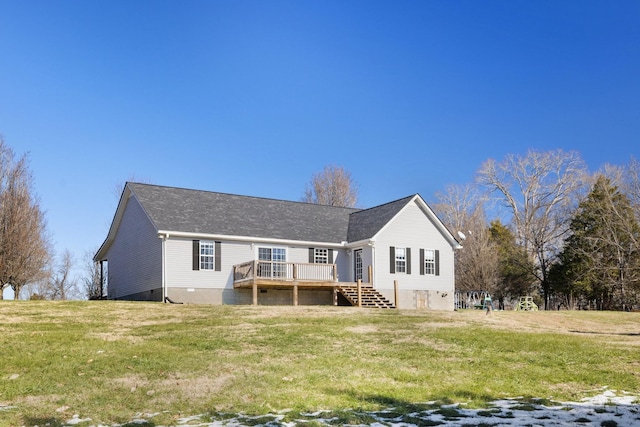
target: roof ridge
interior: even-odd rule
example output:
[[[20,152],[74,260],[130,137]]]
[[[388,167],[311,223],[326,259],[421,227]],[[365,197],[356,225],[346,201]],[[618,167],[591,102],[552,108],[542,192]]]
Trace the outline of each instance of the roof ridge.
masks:
[[[241,194],[199,189],[153,184],[137,182],[127,182],[126,184],[140,185],[145,186],[184,191],[214,194],[243,198],[278,202],[298,204],[303,205],[320,206],[335,209],[341,209],[354,211],[353,213],[363,210],[363,209],[355,207],[347,207],[327,205],[309,202],[281,199],[269,197],[245,195]]]

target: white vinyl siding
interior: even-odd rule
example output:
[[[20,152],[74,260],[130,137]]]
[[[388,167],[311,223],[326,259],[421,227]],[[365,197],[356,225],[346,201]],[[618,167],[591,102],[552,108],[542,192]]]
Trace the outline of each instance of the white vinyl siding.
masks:
[[[107,257],[109,265],[108,276],[108,288],[109,298],[118,298],[150,291],[154,289],[162,289],[162,242],[158,237],[155,229],[135,197],[130,197],[125,208],[116,237],[107,253]]]
[[[246,242],[220,241],[221,265],[220,271],[208,270],[196,270],[192,268],[193,261],[192,253],[193,244],[191,239],[170,237],[165,243],[166,275],[166,287],[205,289],[233,289],[233,266],[258,259],[260,248],[276,247],[286,249],[286,262],[308,263],[308,246],[294,247],[288,247],[264,244],[253,244]],[[347,261],[343,251],[334,250],[334,258]],[[341,277],[347,277],[347,266],[343,267],[344,273],[339,267],[339,274],[345,274]]]
[[[375,287],[379,289],[393,289],[394,280],[398,280],[399,288],[403,290],[425,290],[447,292],[454,292],[454,250],[449,242],[432,222],[427,215],[417,203],[413,202],[408,205],[375,236],[375,244],[374,251],[376,259],[374,263],[375,267],[374,275]],[[399,276],[390,272],[390,247],[403,247],[409,249],[413,249],[412,254],[422,248],[427,248],[439,251],[439,275],[408,274]],[[419,272],[419,256],[413,256],[410,261],[412,265],[406,268],[412,271]]]
[[[233,265],[253,260],[253,251],[249,243],[223,241],[219,243],[220,249],[219,257],[220,271],[209,269],[193,270],[193,243],[191,239],[170,237],[165,243],[166,275],[166,286],[182,288],[213,288],[218,289],[233,288]],[[214,258],[218,257],[214,253]]]

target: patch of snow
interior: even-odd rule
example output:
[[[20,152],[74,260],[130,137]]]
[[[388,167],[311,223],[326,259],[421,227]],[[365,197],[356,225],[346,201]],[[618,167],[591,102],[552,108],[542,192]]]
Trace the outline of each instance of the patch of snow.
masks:
[[[91,418],[81,419],[78,414],[74,414],[71,420],[67,420],[66,423],[66,425],[73,426],[82,423],[90,422],[91,420]]]
[[[493,401],[485,409],[468,409],[462,404],[450,404],[407,414],[401,413],[394,408],[369,412],[352,411],[355,416],[371,419],[370,423],[355,425],[351,427],[414,427],[422,425],[456,426],[465,425],[486,425],[494,427],[543,427],[576,425],[629,427],[640,425],[640,412],[639,397],[627,393],[604,389],[594,396],[577,402],[555,402],[547,407],[542,399],[539,402],[517,398],[504,399]],[[211,421],[210,416],[200,415],[185,417],[174,420],[175,426],[203,427],[294,427],[311,424],[323,426],[335,426],[339,419],[331,416],[332,411],[321,411],[300,414],[301,419],[285,422],[286,412],[273,413],[259,416],[249,416],[241,414],[222,414],[219,419]],[[137,414],[135,419],[126,425],[147,424],[163,427],[154,423],[153,418],[163,413]],[[92,419],[75,415],[63,426],[88,425]],[[15,407],[0,405],[0,411],[14,409]],[[100,424],[89,427],[119,427],[119,425],[106,426]]]

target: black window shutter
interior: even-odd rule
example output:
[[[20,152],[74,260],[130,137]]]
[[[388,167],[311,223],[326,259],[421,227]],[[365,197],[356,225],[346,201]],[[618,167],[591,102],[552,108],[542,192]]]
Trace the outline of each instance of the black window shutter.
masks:
[[[215,271],[221,271],[221,242],[217,241],[215,243]]]
[[[334,253],[333,249],[328,249],[328,264],[333,264],[334,262]]]
[[[425,253],[424,249],[420,249],[420,275],[424,275],[425,273]]]
[[[314,263],[315,261],[315,249],[313,248],[309,248],[309,253],[308,251],[309,257],[309,263]]]
[[[406,248],[405,250],[406,260],[406,274],[411,274],[411,250],[410,248]]]
[[[395,247],[391,246],[390,249],[390,273],[395,273]]]
[[[439,263],[439,250],[436,250],[435,253],[435,275],[438,276],[439,276],[440,272]]]
[[[198,240],[193,240],[193,245],[192,262],[193,270],[199,270],[200,268],[200,241]]]

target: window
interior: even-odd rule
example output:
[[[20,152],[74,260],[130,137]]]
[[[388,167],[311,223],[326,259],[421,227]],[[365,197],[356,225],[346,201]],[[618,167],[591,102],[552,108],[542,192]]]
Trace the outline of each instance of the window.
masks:
[[[258,253],[259,267],[259,277],[286,277],[286,249],[280,248],[258,247]]]
[[[329,250],[327,249],[323,249],[315,248],[314,253],[314,263],[321,264],[328,264],[329,262]]]
[[[433,250],[428,249],[424,250],[424,271],[426,275],[435,275],[436,269],[435,251]]]
[[[334,258],[333,249],[325,248],[316,248],[310,247],[308,254],[308,262],[311,264],[334,264]]]
[[[411,249],[391,246],[390,249],[390,273],[402,273],[411,274]]]
[[[200,270],[214,270],[215,266],[215,245],[213,241],[200,241],[200,247],[199,251],[200,255]]]
[[[221,242],[217,241],[193,240],[193,270],[210,270],[221,271]]]
[[[439,261],[439,250],[427,249],[420,249],[420,275],[431,275],[440,276],[439,268],[440,270]]]
[[[395,272],[398,273],[406,273],[406,255],[405,248],[401,248],[397,247],[395,249]]]

